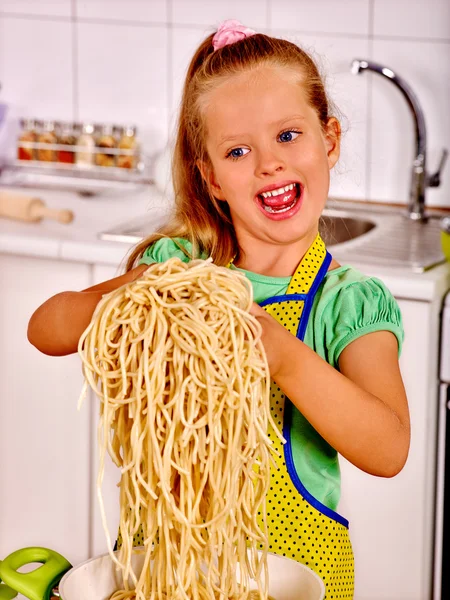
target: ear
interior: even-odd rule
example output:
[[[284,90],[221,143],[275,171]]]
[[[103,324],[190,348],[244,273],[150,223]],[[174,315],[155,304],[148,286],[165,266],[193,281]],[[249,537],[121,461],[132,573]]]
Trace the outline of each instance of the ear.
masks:
[[[340,152],[341,129],[339,121],[335,117],[331,117],[328,121],[325,127],[325,142],[327,151],[328,159],[329,169],[333,168],[339,158]]]
[[[213,196],[219,200],[225,200],[225,198],[222,190],[216,179],[212,165],[208,162],[201,160],[197,160],[197,166],[201,173],[202,177]]]

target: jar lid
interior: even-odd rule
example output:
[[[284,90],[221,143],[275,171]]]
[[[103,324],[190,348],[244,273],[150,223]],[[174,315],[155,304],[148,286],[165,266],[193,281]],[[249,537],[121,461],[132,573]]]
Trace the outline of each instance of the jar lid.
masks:
[[[113,135],[113,125],[111,124],[103,124],[103,126],[101,128],[102,135]]]
[[[22,128],[28,130],[32,130],[36,128],[37,124],[37,123],[36,119],[32,118],[24,118],[20,120],[20,124]]]
[[[89,135],[93,134],[94,130],[94,125],[91,123],[84,123],[82,127],[82,132],[85,134],[89,134]]]
[[[43,123],[43,127],[44,131],[49,132],[53,132],[55,128],[55,122],[51,120],[44,120]]]
[[[134,125],[127,125],[123,128],[125,136],[134,137],[137,133],[137,127]]]

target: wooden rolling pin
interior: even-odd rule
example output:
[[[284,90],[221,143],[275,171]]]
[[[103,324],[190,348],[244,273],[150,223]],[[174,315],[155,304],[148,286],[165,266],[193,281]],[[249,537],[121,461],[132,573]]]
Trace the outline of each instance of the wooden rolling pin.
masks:
[[[5,217],[30,222],[38,222],[45,218],[53,219],[64,224],[70,223],[73,219],[74,215],[72,211],[64,209],[54,209],[47,207],[44,201],[39,198],[21,195],[17,195],[7,191],[0,191],[0,217]]]

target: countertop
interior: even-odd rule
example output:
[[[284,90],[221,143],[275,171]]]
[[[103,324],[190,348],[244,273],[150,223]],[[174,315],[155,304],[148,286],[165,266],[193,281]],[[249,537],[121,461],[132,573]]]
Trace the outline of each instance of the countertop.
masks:
[[[144,186],[132,192],[120,191],[112,191],[91,197],[83,197],[73,192],[41,189],[13,189],[13,193],[36,196],[42,199],[52,208],[71,209],[75,215],[74,221],[66,226],[46,219],[38,223],[28,223],[0,218],[0,253],[73,261],[91,264],[104,264],[118,267],[123,261],[133,245],[121,242],[109,242],[99,239],[99,233],[142,215],[148,220],[150,214],[154,220],[155,228],[163,222],[169,210],[169,204],[154,186]],[[450,263],[443,264],[423,273],[414,273],[406,269],[381,267],[358,262],[356,255],[352,265],[369,275],[381,278],[397,298],[412,299],[430,302],[441,299],[450,288]],[[330,251],[339,262],[339,247],[335,245]]]
[[[60,224],[47,218],[37,223],[28,223],[0,217],[0,252],[33,257],[43,257],[95,264],[103,264],[118,266],[131,248],[131,244],[107,242],[99,239],[99,233],[142,214],[155,216],[155,227],[163,220],[169,206],[161,194],[152,186],[143,186],[132,193],[124,191],[112,191],[89,197],[84,197],[74,192],[42,189],[9,189],[10,193],[39,197],[51,208],[72,210],[76,218],[69,224]]]

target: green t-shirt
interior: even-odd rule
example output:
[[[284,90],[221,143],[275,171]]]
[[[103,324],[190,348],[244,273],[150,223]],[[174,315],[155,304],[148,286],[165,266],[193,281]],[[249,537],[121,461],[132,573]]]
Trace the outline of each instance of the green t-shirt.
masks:
[[[404,336],[400,311],[397,303],[385,285],[378,279],[366,276],[350,266],[342,266],[327,273],[316,294],[306,329],[304,342],[332,366],[339,370],[338,360],[341,352],[350,343],[365,334],[383,330],[391,331],[397,338],[400,352]],[[336,510],[340,496],[340,473],[337,453],[317,432],[294,406],[291,436],[294,465],[304,486],[318,500],[332,510]],[[291,277],[268,277],[232,266],[230,267],[244,273],[252,284],[255,302],[259,303],[268,298],[286,294]],[[162,238],[147,248],[139,264],[161,263],[176,255],[185,263],[190,260],[171,238]],[[178,238],[177,242],[190,252],[191,246],[188,241]]]

